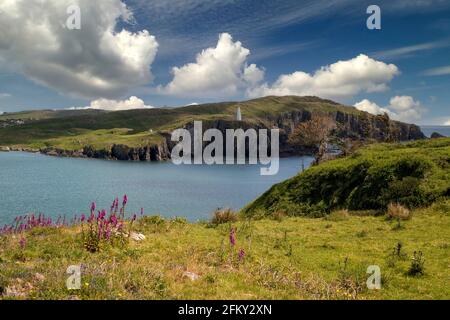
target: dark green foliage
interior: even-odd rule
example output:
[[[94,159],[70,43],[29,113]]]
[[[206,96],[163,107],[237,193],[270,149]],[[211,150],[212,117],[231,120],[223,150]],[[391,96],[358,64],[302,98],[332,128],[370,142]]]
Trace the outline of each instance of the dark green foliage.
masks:
[[[440,139],[439,143],[431,140],[402,144],[379,144],[369,146],[348,157],[324,163],[309,169],[293,178],[274,186],[242,211],[249,216],[255,209],[264,209],[269,213],[282,209],[289,215],[305,215],[317,217],[338,209],[361,210],[385,210],[390,203],[397,203],[408,208],[412,208],[429,205],[438,199],[448,197],[450,185],[450,170],[442,165],[442,158],[450,156],[450,139]]]

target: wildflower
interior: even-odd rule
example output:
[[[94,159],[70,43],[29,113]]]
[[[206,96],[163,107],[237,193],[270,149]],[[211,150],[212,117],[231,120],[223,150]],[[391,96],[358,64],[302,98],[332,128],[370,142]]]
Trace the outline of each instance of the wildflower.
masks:
[[[94,212],[96,209],[96,204],[97,203],[93,202],[91,204],[91,212]]]
[[[86,218],[85,214],[82,214],[81,217],[81,222],[84,222]]]
[[[233,246],[235,246],[236,242],[236,228],[232,228],[230,232],[230,237],[229,235],[230,240],[230,244]]]
[[[20,244],[21,249],[24,249],[26,245],[26,239],[23,237],[22,236],[19,242],[19,246]]]
[[[126,194],[125,194],[123,198],[123,207],[125,207],[128,201],[128,198]]]
[[[110,223],[115,227],[117,225],[118,221],[116,216],[114,215],[113,214],[110,218]]]
[[[238,256],[240,261],[244,261],[242,260],[244,259],[246,254],[244,249],[242,247],[239,251],[239,252]]]
[[[137,217],[136,213],[135,215],[134,213],[132,220],[133,222],[136,221]]]

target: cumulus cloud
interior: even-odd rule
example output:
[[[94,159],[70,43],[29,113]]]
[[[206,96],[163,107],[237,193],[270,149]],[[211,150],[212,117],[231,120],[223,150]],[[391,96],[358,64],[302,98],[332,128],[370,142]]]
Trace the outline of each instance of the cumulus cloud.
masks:
[[[282,75],[271,85],[266,83],[260,86],[248,90],[249,97],[257,97],[269,95],[275,95],[279,96],[286,95],[316,95],[324,98],[337,99],[350,97],[362,92],[378,92],[386,90],[388,88],[387,84],[400,72],[397,66],[372,59],[366,55],[362,54],[352,59],[337,62],[328,66],[323,67],[312,74],[300,71],[289,74]]]
[[[98,99],[91,102],[89,106],[80,109],[93,109],[97,110],[116,111],[120,111],[138,109],[150,109],[155,107],[151,106],[145,105],[144,101],[136,96],[132,96],[127,100],[119,100]]]
[[[385,108],[379,107],[376,103],[372,102],[367,99],[363,99],[363,100],[359,102],[354,105],[358,110],[367,112],[376,115],[387,113],[387,114],[391,114],[391,111]]]
[[[385,107],[381,107],[375,103],[365,99],[359,102],[354,105],[358,110],[365,111],[376,115],[379,114],[387,113],[392,119],[400,121],[409,122],[414,122],[422,119],[423,114],[428,110],[418,101],[416,101],[410,96],[395,96],[390,99],[389,105]]]
[[[81,0],[0,0],[0,59],[34,81],[38,83],[54,89],[61,93],[91,98],[113,98],[122,95],[130,88],[149,83],[153,79],[150,68],[157,52],[158,44],[155,38],[146,30],[134,33],[124,29],[117,30],[119,21],[131,22],[133,18],[132,14],[121,0],[105,0],[99,1]],[[66,10],[72,5],[78,5],[81,10],[81,30],[70,30],[65,26],[69,15]]]
[[[450,126],[450,119],[443,124],[446,126]]]
[[[227,33],[223,33],[219,37],[216,47],[203,50],[196,58],[196,62],[187,64],[181,67],[175,67],[172,69],[173,79],[167,86],[158,88],[161,93],[180,96],[200,97],[213,97],[234,95],[238,93],[240,89],[255,85],[264,79],[264,71],[260,69],[254,64],[248,65],[247,59],[250,54],[250,50],[242,46],[241,42],[238,41],[234,42],[231,35]]]

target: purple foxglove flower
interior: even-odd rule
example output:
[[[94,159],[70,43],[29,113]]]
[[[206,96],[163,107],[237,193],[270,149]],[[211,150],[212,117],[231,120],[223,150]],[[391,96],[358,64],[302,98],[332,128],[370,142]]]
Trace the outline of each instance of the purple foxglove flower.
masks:
[[[245,258],[245,254],[246,254],[244,249],[242,247],[239,251],[239,252],[238,256],[240,261],[241,261]]]
[[[236,242],[236,229],[234,228],[232,228],[230,232],[230,237],[229,235],[230,240],[230,244],[233,246],[235,246]]]

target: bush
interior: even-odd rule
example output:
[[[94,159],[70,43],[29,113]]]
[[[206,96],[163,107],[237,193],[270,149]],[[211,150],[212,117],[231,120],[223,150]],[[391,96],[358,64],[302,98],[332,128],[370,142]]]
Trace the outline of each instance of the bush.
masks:
[[[408,275],[413,276],[419,276],[424,274],[424,265],[425,261],[423,257],[423,253],[421,251],[417,252],[414,252],[410,267],[408,271]]]
[[[217,225],[236,222],[238,220],[238,216],[235,212],[228,208],[224,209],[219,209],[214,212],[213,215],[211,222],[212,225]]]
[[[389,219],[396,220],[409,220],[412,218],[412,214],[410,210],[397,203],[397,204],[392,203],[388,205],[387,216]]]

